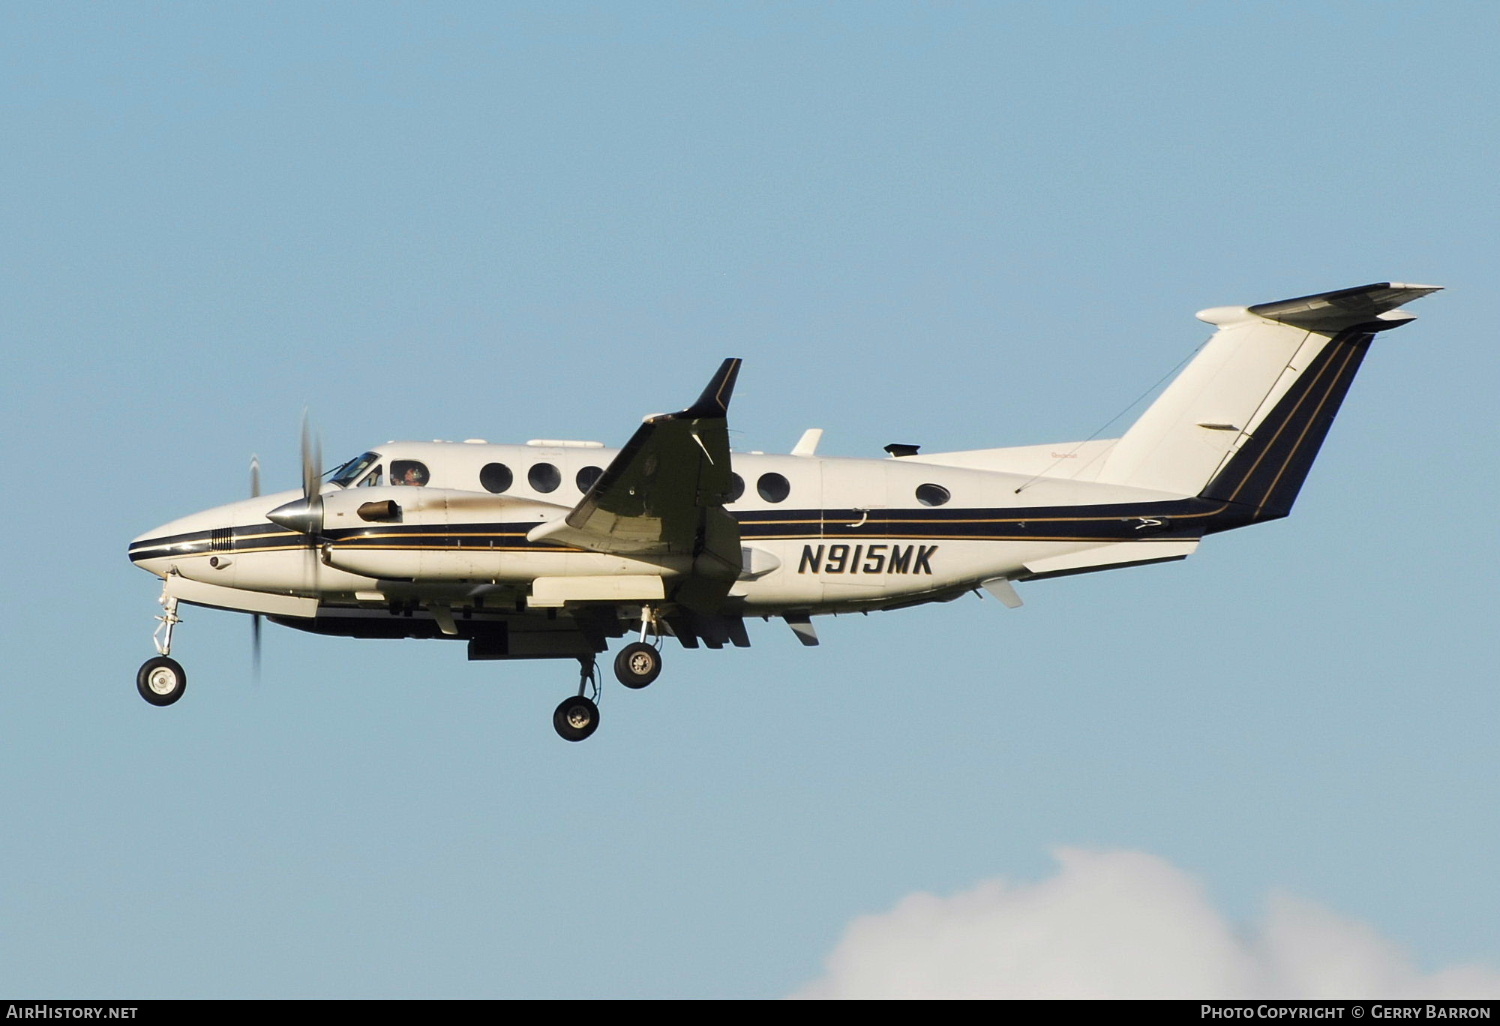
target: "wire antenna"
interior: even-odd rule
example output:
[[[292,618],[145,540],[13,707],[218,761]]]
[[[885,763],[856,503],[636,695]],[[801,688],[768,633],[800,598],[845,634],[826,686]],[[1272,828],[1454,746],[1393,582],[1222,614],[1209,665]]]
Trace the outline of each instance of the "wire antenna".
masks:
[[[1077,452],[1082,446],[1095,439],[1174,376],[1199,353],[1212,337],[1211,334],[1153,384],[1092,433],[1085,439],[1075,444],[1072,449],[1057,458],[1043,470],[1034,475],[1014,490],[1014,494],[1018,494],[1039,479],[1048,475],[1052,469]]]

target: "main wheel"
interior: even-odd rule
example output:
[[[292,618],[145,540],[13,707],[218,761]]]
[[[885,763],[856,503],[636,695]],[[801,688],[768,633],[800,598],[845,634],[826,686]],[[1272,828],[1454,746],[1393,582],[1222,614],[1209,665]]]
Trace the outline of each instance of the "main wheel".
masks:
[[[137,676],[137,685],[140,695],[149,703],[158,706],[168,706],[179,700],[184,693],[187,681],[185,671],[178,662],[168,657],[160,656],[148,660],[141,666]]]
[[[576,696],[567,699],[560,703],[554,714],[554,726],[557,732],[563,739],[574,742],[586,739],[596,730],[599,723],[599,713],[596,704],[586,697]]]
[[[619,652],[614,663],[615,672],[618,680],[626,686],[635,689],[644,688],[658,678],[662,668],[662,660],[659,651],[651,645],[639,642],[635,642],[628,645]]]

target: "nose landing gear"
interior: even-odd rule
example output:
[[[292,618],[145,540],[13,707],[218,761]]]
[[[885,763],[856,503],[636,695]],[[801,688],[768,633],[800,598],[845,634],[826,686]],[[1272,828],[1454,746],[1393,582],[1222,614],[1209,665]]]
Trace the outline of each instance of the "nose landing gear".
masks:
[[[137,688],[142,698],[152,705],[163,707],[173,704],[181,698],[186,689],[187,677],[182,666],[169,656],[174,626],[182,621],[177,615],[178,601],[164,585],[161,601],[165,613],[157,617],[158,625],[152,639],[160,655],[147,660],[140,668],[137,675]]]

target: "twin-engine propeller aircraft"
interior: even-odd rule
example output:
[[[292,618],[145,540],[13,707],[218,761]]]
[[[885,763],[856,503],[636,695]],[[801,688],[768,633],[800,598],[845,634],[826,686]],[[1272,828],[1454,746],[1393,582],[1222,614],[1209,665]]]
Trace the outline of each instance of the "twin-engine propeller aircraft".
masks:
[[[399,442],[367,451],[325,475],[304,426],[302,489],[217,507],[155,528],[130,544],[131,561],[164,579],[156,656],[140,667],[138,691],[151,704],[168,706],[183,696],[187,675],[169,655],[180,603],[253,613],[257,648],[260,617],[309,632],[367,638],[447,638],[466,641],[469,660],[572,658],[581,665],[579,692],[557,706],[553,725],[565,740],[582,741],[599,725],[597,658],[611,639],[630,638],[613,661],[617,678],[632,689],[657,679],[665,636],[687,647],[748,646],[747,618],[781,618],[805,646],[818,644],[812,617],[947,601],[981,588],[1012,608],[1022,603],[1012,583],[1181,559],[1194,552],[1203,536],[1286,516],[1373,337],[1414,318],[1398,308],[1437,287],[1382,283],[1252,306],[1212,308],[1196,315],[1219,329],[1193,360],[1120,439],[927,454],[914,445],[886,445],[887,459],[819,458],[820,430],[808,430],[790,454],[730,453],[726,416],[741,360],[725,359],[697,401],[681,412],[648,417],[620,450],[590,442],[536,440],[523,445]]]

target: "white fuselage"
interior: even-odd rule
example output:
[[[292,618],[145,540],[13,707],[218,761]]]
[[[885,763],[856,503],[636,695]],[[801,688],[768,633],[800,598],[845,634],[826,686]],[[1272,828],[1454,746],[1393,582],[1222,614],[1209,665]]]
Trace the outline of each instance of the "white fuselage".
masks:
[[[159,577],[170,574],[214,588],[212,605],[264,612],[262,594],[314,599],[320,607],[388,605],[393,598],[463,605],[466,596],[489,595],[524,605],[532,601],[528,586],[539,578],[674,578],[690,570],[690,558],[635,558],[528,541],[530,530],[565,515],[617,452],[600,446],[401,442],[381,446],[348,486],[323,483],[324,530],[317,542],[267,521],[267,512],[300,496],[299,491],[265,495],[197,513],[147,532],[132,544],[132,559]],[[1118,485],[937,463],[941,457],[860,459],[736,452],[731,464],[744,489],[726,508],[740,524],[743,570],[729,596],[748,615],[864,609],[952,596],[990,579],[1023,577],[1054,561],[1131,539],[1117,512],[1099,516],[1111,530],[1078,532],[1078,508],[1160,503],[1177,496]],[[400,509],[399,520],[367,521],[358,510],[390,500]],[[393,468],[420,465],[426,484],[392,484]],[[1047,510],[1070,509],[1066,527],[1053,529]]]

